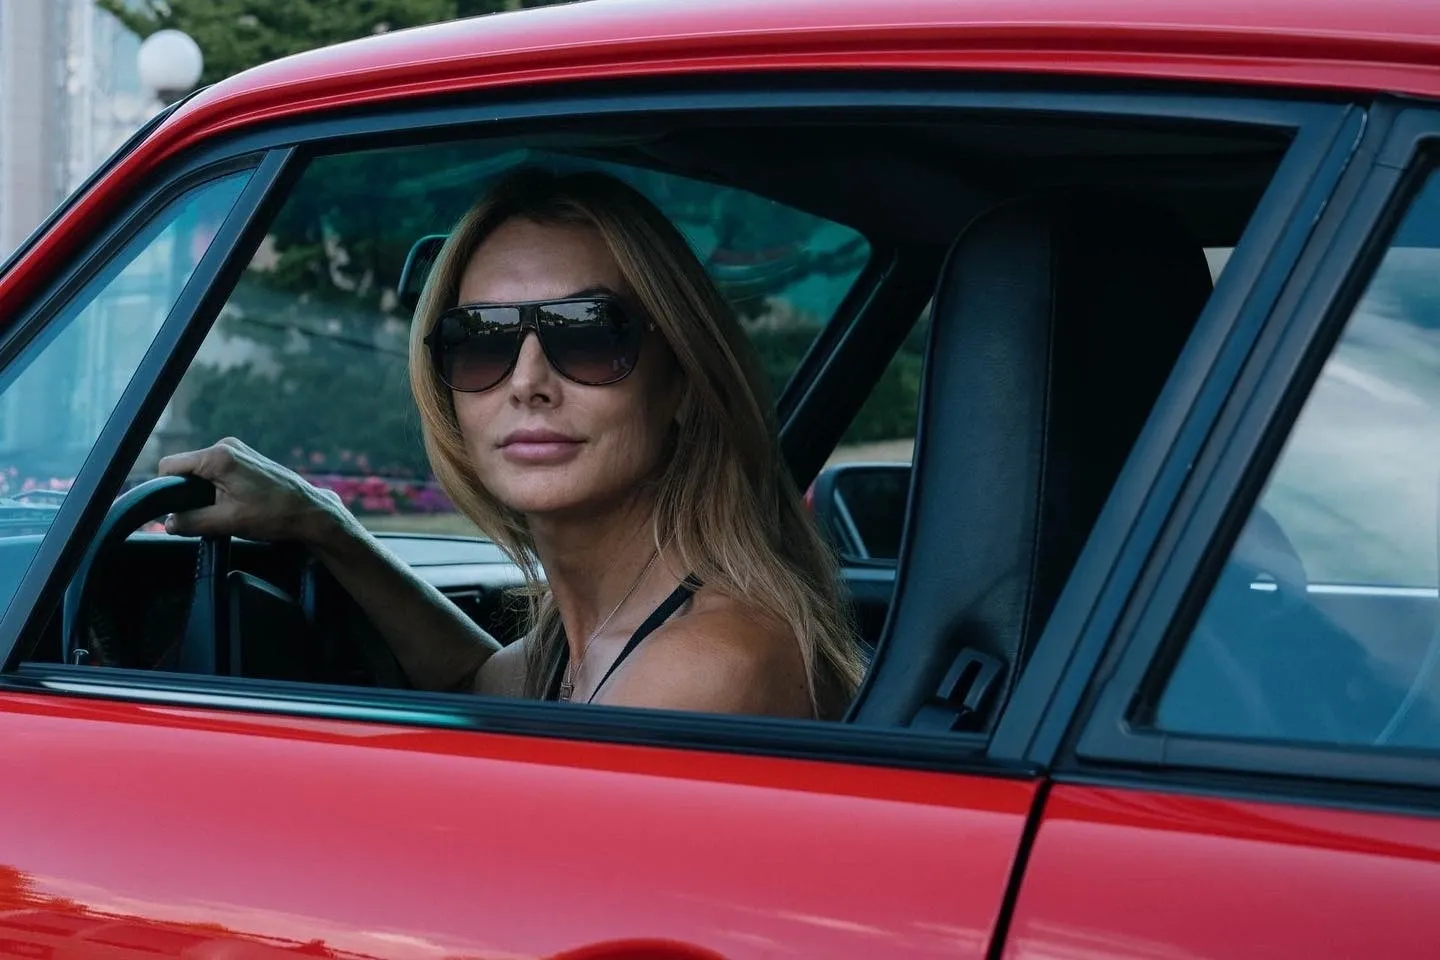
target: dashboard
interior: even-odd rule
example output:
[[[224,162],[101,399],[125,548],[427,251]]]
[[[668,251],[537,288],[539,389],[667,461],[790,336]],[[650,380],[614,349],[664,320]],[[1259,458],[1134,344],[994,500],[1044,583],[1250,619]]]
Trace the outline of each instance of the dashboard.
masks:
[[[404,686],[403,674],[358,604],[305,549],[296,544],[235,540],[230,548],[230,623],[249,655],[241,675],[364,685]],[[116,549],[98,558],[83,617],[88,664],[144,670],[167,669],[183,634],[193,591],[198,539],[136,532]],[[495,544],[476,538],[418,535],[378,534],[381,543],[503,645],[518,639],[524,620],[524,599],[514,591],[525,583],[520,570]],[[61,655],[59,616],[47,626],[31,660],[57,663]],[[263,594],[253,590],[257,580],[263,583]]]

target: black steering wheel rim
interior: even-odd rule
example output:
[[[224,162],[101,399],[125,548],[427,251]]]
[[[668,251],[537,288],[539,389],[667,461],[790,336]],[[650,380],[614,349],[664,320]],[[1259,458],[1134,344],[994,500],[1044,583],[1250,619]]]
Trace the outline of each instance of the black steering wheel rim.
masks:
[[[217,491],[210,481],[191,476],[167,476],[144,482],[119,497],[112,505],[86,551],[65,594],[62,607],[62,658],[65,663],[82,662],[78,652],[84,649],[84,618],[94,566],[100,554],[118,545],[143,524],[169,514],[213,505]],[[186,672],[214,673],[228,661],[225,652],[228,629],[225,582],[228,571],[229,536],[202,538],[198,547],[196,573],[190,608],[174,668]]]

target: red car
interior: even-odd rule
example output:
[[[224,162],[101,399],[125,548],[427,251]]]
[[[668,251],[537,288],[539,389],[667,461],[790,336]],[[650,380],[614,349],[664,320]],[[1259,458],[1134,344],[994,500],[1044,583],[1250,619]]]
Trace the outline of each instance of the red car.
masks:
[[[377,36],[269,64],[193,94],[158,117],[72,197],[0,272],[0,771],[0,955],[22,957],[686,958],[1434,958],[1440,951],[1440,176],[1440,5],[1412,0],[884,0],[596,0]],[[742,315],[775,379],[787,457],[802,486],[815,479],[815,514],[835,534],[873,662],[845,723],[798,722],[518,701],[414,691],[355,604],[290,544],[196,542],[140,529],[186,501],[189,487],[144,483],[161,453],[231,433],[334,487],[397,551],[501,638],[513,636],[512,569],[428,484],[403,374],[409,296],[423,277],[423,237],[443,235],[487,181],[520,162],[608,169],[638,185],[683,227]]]

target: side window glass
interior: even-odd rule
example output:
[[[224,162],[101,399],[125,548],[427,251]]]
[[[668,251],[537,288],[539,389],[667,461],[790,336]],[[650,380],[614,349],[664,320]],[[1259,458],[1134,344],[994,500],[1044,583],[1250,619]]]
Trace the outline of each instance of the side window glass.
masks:
[[[1416,198],[1326,364],[1157,704],[1152,723],[1163,731],[1277,740],[1440,750],[1440,623],[1437,503],[1440,496],[1440,182],[1433,175]]]
[[[158,459],[174,451],[200,448],[230,434],[338,495],[369,530],[395,537],[478,534],[448,500],[430,473],[405,367],[413,306],[399,287],[407,255],[421,238],[447,233],[477,198],[517,165],[541,165],[555,170],[600,169],[630,182],[672,219],[739,316],[758,351],[776,398],[869,260],[870,246],[855,230],[741,190],[660,172],[530,150],[498,151],[484,144],[446,143],[416,147],[392,148],[321,157],[309,166],[275,221],[184,379],[132,475],[136,481],[154,476]]]
[[[250,175],[246,172],[210,181],[169,204],[49,320],[44,330],[0,376],[0,607],[8,604],[45,531],[150,344]]]

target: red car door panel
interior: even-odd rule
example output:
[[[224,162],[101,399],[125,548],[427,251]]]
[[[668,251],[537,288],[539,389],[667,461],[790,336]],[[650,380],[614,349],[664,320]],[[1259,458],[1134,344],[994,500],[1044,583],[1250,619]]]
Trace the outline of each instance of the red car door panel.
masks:
[[[1005,956],[1017,960],[1036,958],[1201,958],[1347,957],[1434,958],[1440,939],[1440,819],[1103,788],[1057,785],[1049,794],[1012,923]]]
[[[585,956],[983,957],[1037,785],[1032,782],[784,759],[747,757],[19,694],[0,695],[0,753],[11,787],[4,792],[5,882],[0,953],[16,956],[256,956],[306,943],[344,955],[405,958],[548,956],[586,947]]]

